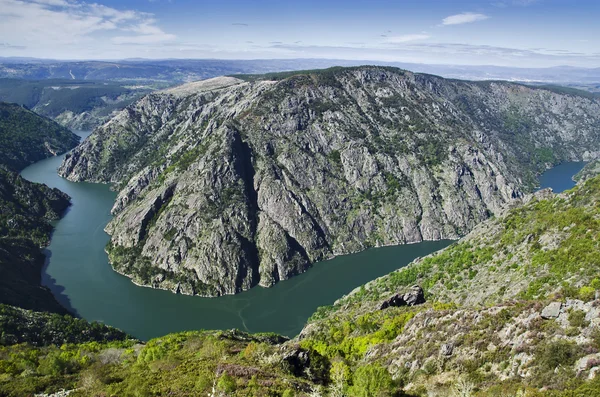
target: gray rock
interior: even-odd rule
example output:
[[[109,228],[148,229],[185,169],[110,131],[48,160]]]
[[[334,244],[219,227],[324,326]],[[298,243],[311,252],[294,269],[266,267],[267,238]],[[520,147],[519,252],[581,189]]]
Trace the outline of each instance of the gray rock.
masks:
[[[541,315],[542,318],[547,319],[554,319],[559,317],[562,306],[562,302],[552,302],[542,310]]]
[[[380,310],[390,307],[413,306],[425,303],[424,292],[420,286],[416,285],[411,287],[409,291],[403,294],[397,294],[388,299],[381,303]]]
[[[440,348],[440,355],[445,356],[450,356],[453,354],[454,348],[454,344],[452,343],[446,343],[448,344],[443,344]]]
[[[406,305],[411,306],[413,306],[425,303],[424,291],[423,290],[420,286],[416,285],[412,287],[410,291],[404,294],[403,298],[406,303]]]
[[[307,270],[316,261],[377,246],[459,238],[533,185],[538,168],[525,160],[531,147],[547,148],[565,161],[600,154],[596,127],[600,121],[600,103],[585,98],[506,83],[475,84],[375,67],[363,67],[310,76],[301,75],[278,81],[245,82],[230,78],[195,83],[146,96],[112,118],[65,158],[59,173],[69,180],[114,183],[120,191],[113,210],[115,216],[105,230],[112,236],[108,251],[113,268],[139,284],[188,294],[211,296],[236,293],[258,285],[269,286]],[[509,120],[529,128],[515,130]]]

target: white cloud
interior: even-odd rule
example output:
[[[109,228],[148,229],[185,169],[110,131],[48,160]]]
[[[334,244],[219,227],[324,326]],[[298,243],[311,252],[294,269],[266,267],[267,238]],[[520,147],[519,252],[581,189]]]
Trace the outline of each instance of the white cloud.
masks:
[[[449,16],[443,19],[442,25],[455,25],[475,22],[488,19],[489,17],[486,15],[478,13],[465,12],[465,13],[458,14]]]
[[[420,33],[422,34],[410,34],[398,36],[387,37],[386,40],[387,43],[404,43],[413,41],[424,40],[430,38],[431,36],[425,33]]]
[[[158,25],[153,15],[135,10],[121,10],[95,3],[71,0],[0,0],[0,42],[8,42],[16,46],[25,46],[33,51],[37,49],[40,56],[60,56],[60,51],[77,52],[77,48],[102,50],[115,45],[158,43],[171,41],[175,39],[174,35],[164,32]]]
[[[142,35],[120,36],[116,36],[111,39],[112,43],[120,45],[125,44],[133,44],[137,45],[161,43],[174,40],[176,39],[176,36],[170,34],[163,33],[159,34],[146,34]]]

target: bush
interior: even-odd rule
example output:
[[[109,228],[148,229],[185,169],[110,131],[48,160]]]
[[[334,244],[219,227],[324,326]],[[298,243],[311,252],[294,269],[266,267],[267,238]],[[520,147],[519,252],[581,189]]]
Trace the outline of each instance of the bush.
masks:
[[[585,320],[586,313],[580,310],[573,310],[569,312],[568,317],[569,322],[572,327],[587,327],[589,324],[589,322]]]
[[[217,386],[218,389],[226,393],[231,393],[235,391],[237,387],[235,380],[233,377],[226,373],[224,373],[219,379]]]
[[[366,365],[357,369],[353,377],[353,386],[351,387],[349,395],[360,397],[381,397],[393,395],[395,390],[394,383],[388,371],[384,368],[378,365]]]
[[[560,366],[572,366],[581,354],[581,350],[579,346],[573,342],[562,340],[549,342],[538,347],[535,356],[536,363],[544,370],[551,371]]]
[[[594,300],[595,296],[595,288],[594,288],[590,286],[584,286],[579,289],[578,294],[580,299],[587,302],[593,300]]]

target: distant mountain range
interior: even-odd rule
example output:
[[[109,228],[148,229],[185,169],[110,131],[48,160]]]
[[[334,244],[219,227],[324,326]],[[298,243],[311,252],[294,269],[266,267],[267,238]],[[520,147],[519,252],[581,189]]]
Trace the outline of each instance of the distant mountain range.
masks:
[[[417,72],[434,74],[449,78],[473,80],[506,80],[533,83],[553,83],[583,87],[591,91],[600,91],[600,68],[584,68],[565,66],[546,68],[533,68],[458,65],[436,65],[374,61],[361,61],[326,59],[291,59],[245,60],[191,59],[165,59],[161,60],[139,59],[132,59],[109,61],[73,61],[26,58],[12,58],[0,57],[0,77],[8,78],[37,79],[57,78],[95,80],[146,80],[176,82],[194,81],[223,75],[274,72],[291,70],[325,68],[333,66],[388,65]]]

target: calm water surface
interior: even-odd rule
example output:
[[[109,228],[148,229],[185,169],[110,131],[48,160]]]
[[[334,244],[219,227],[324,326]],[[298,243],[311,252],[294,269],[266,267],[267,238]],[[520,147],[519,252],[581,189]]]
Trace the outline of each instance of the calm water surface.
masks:
[[[585,162],[567,162],[556,166],[540,175],[540,189],[547,188],[552,188],[555,193],[559,193],[572,188],[576,185],[576,182],[571,178],[576,174],[588,163]]]
[[[21,172],[24,178],[58,188],[71,196],[72,205],[65,216],[56,222],[51,244],[48,248],[49,262],[43,275],[43,283],[51,288],[59,301],[87,320],[97,320],[124,330],[141,339],[147,339],[178,331],[200,329],[224,329],[237,328],[253,332],[274,332],[294,337],[318,306],[328,305],[358,286],[407,264],[418,256],[423,256],[447,246],[450,241],[428,242],[411,245],[379,248],[318,263],[306,273],[267,289],[259,287],[237,295],[214,298],[205,298],[177,295],[170,292],[134,286],[129,279],[114,272],[109,264],[104,248],[110,237],[102,230],[111,218],[110,211],[116,195],[107,185],[70,182],[58,176],[56,171],[64,156],[59,156],[40,161]],[[88,133],[79,132],[84,138]]]
[[[296,335],[317,307],[330,304],[359,285],[406,265],[418,256],[423,256],[447,246],[450,241],[428,242],[411,245],[379,248],[318,263],[308,272],[268,289],[257,287],[238,295],[215,298],[205,298],[177,295],[169,292],[134,286],[129,279],[114,272],[108,262],[104,248],[110,237],[102,230],[111,218],[110,211],[117,193],[109,191],[109,185],[70,182],[59,177],[56,171],[64,156],[60,156],[41,161],[25,169],[22,174],[26,179],[58,188],[72,197],[72,205],[64,217],[55,223],[56,228],[47,251],[48,263],[43,275],[43,283],[51,288],[59,301],[87,320],[96,320],[120,328],[141,339],[147,339],[182,330],[238,328],[252,332],[274,332],[290,336]],[[571,178],[585,163],[565,163],[545,172],[540,179],[541,188],[550,187],[559,192],[575,186]],[[86,137],[89,133],[79,132],[79,136]]]

